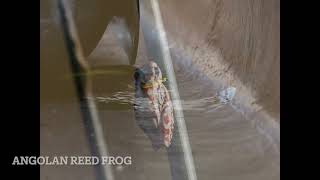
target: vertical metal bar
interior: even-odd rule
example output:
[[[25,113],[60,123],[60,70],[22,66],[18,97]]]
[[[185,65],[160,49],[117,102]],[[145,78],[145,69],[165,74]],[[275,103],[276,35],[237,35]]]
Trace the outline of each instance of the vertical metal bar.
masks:
[[[178,88],[172,62],[166,34],[162,20],[160,9],[159,5],[158,0],[144,0],[144,5],[148,7],[150,6],[152,10],[153,19],[148,19],[145,17],[141,17],[141,22],[144,36],[145,36],[146,44],[153,48],[149,48],[149,53],[160,59],[156,60],[160,67],[164,68],[166,74],[168,78],[168,84],[173,102],[174,112],[175,119],[177,128],[175,131],[172,145],[168,149],[168,156],[170,164],[172,177],[173,180],[197,180],[197,178],[192,154],[187,130],[185,122]],[[148,20],[155,23],[155,30],[157,37],[153,37],[151,33],[153,24],[148,26]],[[140,8],[142,16],[147,14],[143,13],[144,9]]]
[[[83,76],[73,76],[79,102],[80,108],[85,126],[88,139],[90,145],[91,155],[100,157],[108,155],[107,148],[103,135],[102,127],[99,119],[95,104],[93,101],[91,87],[91,81]],[[89,70],[89,66],[85,60],[77,33],[76,27],[72,17],[71,10],[63,0],[58,0],[58,9],[60,17],[61,24],[65,39],[67,49],[69,56],[69,60],[72,71],[72,73],[77,74],[85,74]],[[100,164],[96,166],[96,174],[97,179],[102,180],[114,180],[113,175],[109,165],[108,164],[104,165]]]

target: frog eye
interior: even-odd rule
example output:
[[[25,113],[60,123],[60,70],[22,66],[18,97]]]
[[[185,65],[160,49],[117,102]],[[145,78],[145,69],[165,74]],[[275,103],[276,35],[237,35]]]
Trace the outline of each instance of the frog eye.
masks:
[[[140,79],[140,74],[138,68],[136,71],[135,69],[134,76],[134,80],[137,81],[138,81],[139,77]]]
[[[155,74],[158,75],[159,73],[159,68],[155,67],[154,68]]]
[[[138,83],[145,83],[146,82],[145,78],[145,74],[139,69],[136,69],[134,74],[134,78],[137,84]]]
[[[162,78],[162,74],[160,69],[161,68],[157,67],[155,69],[155,74],[157,78],[157,79],[161,79]]]

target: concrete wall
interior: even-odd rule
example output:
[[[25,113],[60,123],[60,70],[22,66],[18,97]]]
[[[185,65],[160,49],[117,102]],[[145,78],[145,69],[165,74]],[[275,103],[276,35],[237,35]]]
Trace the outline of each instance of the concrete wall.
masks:
[[[160,5],[162,16],[165,26],[172,51],[177,51],[182,52],[184,56],[192,59],[193,65],[198,67],[202,72],[210,78],[223,82],[224,85],[231,85],[237,87],[238,91],[241,95],[239,98],[242,104],[252,109],[253,112],[264,111],[279,123],[280,107],[280,0],[196,0],[160,0]]]

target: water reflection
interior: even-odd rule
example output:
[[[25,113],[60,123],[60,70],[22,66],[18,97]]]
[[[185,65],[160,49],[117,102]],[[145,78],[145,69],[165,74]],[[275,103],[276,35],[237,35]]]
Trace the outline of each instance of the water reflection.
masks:
[[[200,98],[198,99],[181,99],[182,109],[184,111],[195,111],[210,112],[216,110],[221,107],[231,102],[235,92],[235,88],[231,87],[221,91],[214,96]],[[135,94],[133,90],[134,88],[130,85],[128,85],[128,89],[133,89],[130,91],[117,91],[110,95],[93,97],[94,100],[98,103],[116,103],[121,104],[130,105],[134,106],[134,104],[142,104],[146,103],[147,99],[143,98],[135,98]],[[175,103],[175,100],[172,100],[173,103]],[[193,92],[196,93],[200,93],[198,92]]]

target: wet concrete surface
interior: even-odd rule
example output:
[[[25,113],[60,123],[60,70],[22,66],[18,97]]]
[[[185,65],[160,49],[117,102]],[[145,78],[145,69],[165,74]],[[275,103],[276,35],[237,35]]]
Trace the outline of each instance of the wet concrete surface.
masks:
[[[185,58],[181,58],[181,61],[190,58],[192,62],[193,66],[197,66],[200,71],[212,80],[221,82],[221,84],[237,87],[238,91],[241,95],[241,104],[249,109],[255,109],[251,112],[260,111],[264,111],[271,116],[274,121],[280,122],[280,0],[243,0],[239,1],[227,0],[199,0],[196,2],[192,0],[186,0],[182,3],[178,0],[164,0],[159,4],[162,13],[163,19],[171,49],[182,53]]]

